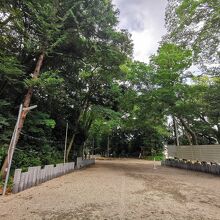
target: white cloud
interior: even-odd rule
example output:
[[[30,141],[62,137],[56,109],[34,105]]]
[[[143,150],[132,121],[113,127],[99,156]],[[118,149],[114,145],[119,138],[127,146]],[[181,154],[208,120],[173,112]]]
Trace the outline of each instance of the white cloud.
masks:
[[[146,62],[148,61],[149,57],[154,51],[153,45],[155,44],[153,36],[151,30],[145,30],[141,32],[132,32],[132,38],[134,45],[134,59],[137,60],[141,61]]]
[[[150,56],[156,52],[159,45],[158,43],[161,39],[162,35],[166,33],[164,25],[165,21],[165,12],[166,0],[113,0],[113,2],[120,11],[120,18],[119,16],[120,24],[120,28],[124,28],[130,30],[128,31],[132,34],[132,38],[134,43],[134,59],[139,61],[148,62]]]

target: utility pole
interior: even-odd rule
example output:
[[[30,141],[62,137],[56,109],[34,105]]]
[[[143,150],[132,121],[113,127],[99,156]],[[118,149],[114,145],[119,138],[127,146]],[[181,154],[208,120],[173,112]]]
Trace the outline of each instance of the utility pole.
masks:
[[[16,145],[19,139],[22,128],[23,128],[26,117],[28,110],[32,110],[30,109],[29,108],[30,104],[32,96],[33,96],[34,88],[33,86],[30,86],[25,96],[23,104],[24,107],[21,115],[18,127],[17,135],[16,139],[15,144]],[[43,63],[43,61],[45,57],[45,53],[46,52],[42,51],[39,57],[37,62],[33,73],[32,76],[33,79],[37,79],[40,75],[40,71]],[[3,178],[5,178],[9,162],[9,160],[8,156],[9,156],[8,154],[5,158],[4,162],[1,169],[1,173]],[[11,150],[10,146],[9,147]]]
[[[66,130],[65,143],[64,156],[64,165],[66,161],[66,155],[67,147],[68,133],[68,123],[67,121]]]
[[[15,127],[11,140],[8,151],[7,157],[8,157],[6,169],[6,176],[3,189],[3,196],[5,195],[7,188],[8,181],[10,173],[11,166],[12,162],[13,156],[15,149],[17,141],[18,134],[20,121],[21,121],[22,113],[25,112],[26,112],[27,115],[27,112],[37,107],[36,105],[27,108],[23,108],[23,106],[21,103],[19,110],[17,121]]]

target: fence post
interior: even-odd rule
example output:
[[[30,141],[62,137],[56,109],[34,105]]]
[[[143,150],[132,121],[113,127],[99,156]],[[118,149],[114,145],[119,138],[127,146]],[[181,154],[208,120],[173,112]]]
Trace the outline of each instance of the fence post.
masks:
[[[13,187],[13,193],[18,193],[19,186],[21,175],[21,173],[22,169],[16,169],[14,174]]]
[[[25,173],[21,173],[21,176],[18,189],[18,192],[23,191],[25,178]]]
[[[27,189],[28,188],[28,184],[29,174],[30,173],[26,172],[24,174],[25,178],[24,176],[24,183],[23,190]]]
[[[40,176],[41,172],[41,166],[38,166],[36,169],[36,184],[37,186],[40,182],[41,174]]]
[[[28,184],[27,188],[29,188],[33,186],[33,182],[34,168],[33,167],[29,167],[28,170],[29,176],[28,180]]]

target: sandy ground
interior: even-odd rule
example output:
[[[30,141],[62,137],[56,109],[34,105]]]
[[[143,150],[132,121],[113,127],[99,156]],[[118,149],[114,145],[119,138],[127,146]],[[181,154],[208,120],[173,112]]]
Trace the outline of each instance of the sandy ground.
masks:
[[[12,196],[0,197],[0,220],[7,220],[22,219],[33,220],[41,219],[48,220],[99,219],[129,219],[136,220],[140,219],[159,220],[169,220],[173,219],[184,220],[216,220],[220,220],[220,178],[212,175],[158,166],[154,171],[152,162],[137,160],[125,160],[97,161],[96,165],[86,169],[78,171],[50,181],[41,185]]]

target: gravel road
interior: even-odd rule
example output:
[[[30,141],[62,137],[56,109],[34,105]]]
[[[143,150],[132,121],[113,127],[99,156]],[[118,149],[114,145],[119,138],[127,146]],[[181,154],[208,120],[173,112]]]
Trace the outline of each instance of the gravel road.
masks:
[[[129,219],[136,220],[140,219],[159,220],[220,220],[220,178],[212,175],[170,168],[161,167],[158,162],[157,169],[153,169],[153,162],[139,160],[127,159],[106,161],[108,160],[97,161],[96,165],[86,169],[80,170],[53,180],[15,195],[11,195],[4,197],[0,197],[0,219],[3,220],[61,220],[84,219],[92,220],[105,219]]]

